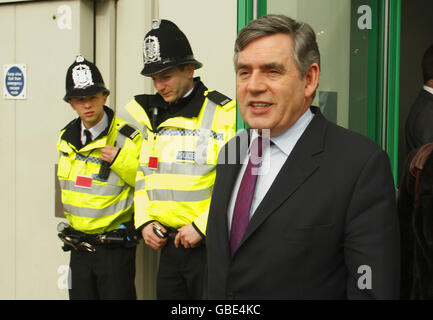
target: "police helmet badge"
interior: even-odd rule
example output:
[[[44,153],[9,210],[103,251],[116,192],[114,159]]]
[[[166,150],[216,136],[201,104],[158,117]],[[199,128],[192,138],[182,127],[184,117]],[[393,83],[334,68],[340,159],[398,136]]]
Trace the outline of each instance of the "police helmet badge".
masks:
[[[79,54],[76,59],[76,62],[79,63],[84,62],[85,59],[84,58],[81,54]]]
[[[82,64],[78,64],[80,65],[75,66],[72,71],[72,76],[74,83],[74,88],[83,89],[88,87],[94,85],[93,79],[92,78],[92,74],[90,69],[88,65]]]
[[[149,36],[145,38],[144,43],[143,51],[144,59],[144,63],[146,64],[159,61],[161,60],[160,51],[160,47],[158,38],[155,36]]]

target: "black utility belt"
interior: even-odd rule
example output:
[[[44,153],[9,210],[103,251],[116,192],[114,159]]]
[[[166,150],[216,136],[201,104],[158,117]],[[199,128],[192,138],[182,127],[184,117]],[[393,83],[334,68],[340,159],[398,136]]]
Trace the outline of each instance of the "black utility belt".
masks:
[[[96,245],[120,245],[126,247],[134,247],[138,242],[138,238],[135,230],[130,230],[126,228],[113,230],[106,233],[98,234],[88,234],[75,230],[63,222],[58,225],[58,237],[63,241],[64,245],[62,249],[66,251],[74,250],[79,251],[96,252]]]

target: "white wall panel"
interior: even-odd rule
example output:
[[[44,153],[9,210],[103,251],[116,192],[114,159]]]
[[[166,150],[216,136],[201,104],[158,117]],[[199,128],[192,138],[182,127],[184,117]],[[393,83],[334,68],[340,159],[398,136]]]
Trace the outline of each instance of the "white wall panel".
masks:
[[[143,40],[146,31],[150,28],[153,15],[153,7],[154,1],[131,0],[125,1],[117,1],[117,28],[116,51],[116,83],[117,93],[116,100],[117,110],[117,115],[137,127],[138,125],[124,108],[129,101],[136,95],[146,93],[153,93],[153,87],[150,78],[145,77],[140,74],[143,67],[143,56],[142,54]]]
[[[0,6],[0,37],[3,43],[0,52],[0,63],[1,71],[0,84],[1,88],[0,113],[0,175],[1,179],[0,188],[0,202],[1,204],[0,215],[3,227],[0,233],[0,250],[2,263],[0,263],[0,299],[15,299],[15,280],[16,274],[15,269],[16,265],[15,260],[15,199],[16,195],[15,172],[15,100],[3,100],[3,88],[4,84],[3,69],[3,65],[7,63],[15,63],[15,8],[12,6]]]
[[[54,217],[54,166],[57,161],[56,143],[60,129],[76,116],[69,105],[62,100],[65,91],[64,84],[66,70],[80,51],[93,60],[93,1],[72,1],[27,2],[17,4],[0,6],[0,32],[3,43],[0,58],[1,65],[8,63],[21,63],[27,65],[27,96],[26,100],[1,100],[1,121],[2,139],[2,155],[0,167],[6,184],[2,184],[0,192],[7,215],[5,221],[10,228],[2,236],[7,236],[6,240],[1,242],[2,250],[9,258],[2,263],[1,277],[5,277],[5,286],[1,285],[0,295],[5,298],[28,299],[60,299],[67,298],[67,290],[58,289],[58,280],[61,275],[57,272],[59,267],[69,263],[69,253],[64,253],[61,249],[61,242],[57,237],[56,226],[60,219]],[[70,9],[70,28],[59,28],[58,20],[64,18],[58,8],[63,5]]]
[[[209,89],[216,89],[235,100],[235,76],[233,62],[234,43],[237,35],[237,1],[229,0],[185,0],[181,1],[173,0],[159,0],[159,18],[171,20],[185,33],[189,40],[192,47],[195,58],[199,61],[203,63],[203,68],[196,70],[196,75],[200,76],[202,80]]]

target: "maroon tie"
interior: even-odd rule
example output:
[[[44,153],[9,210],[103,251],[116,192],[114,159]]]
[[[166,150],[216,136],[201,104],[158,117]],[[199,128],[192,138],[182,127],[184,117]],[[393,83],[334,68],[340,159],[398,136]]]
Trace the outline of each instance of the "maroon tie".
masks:
[[[257,179],[258,175],[258,170],[261,164],[262,148],[262,137],[260,136],[253,141],[249,160],[239,188],[235,204],[232,221],[230,236],[230,247],[231,255],[233,255],[238,248],[249,222],[249,216]]]

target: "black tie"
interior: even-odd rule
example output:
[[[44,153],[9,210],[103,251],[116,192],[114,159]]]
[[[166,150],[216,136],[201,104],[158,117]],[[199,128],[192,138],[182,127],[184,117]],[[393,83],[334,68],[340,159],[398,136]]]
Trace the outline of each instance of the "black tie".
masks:
[[[91,134],[89,130],[85,129],[84,132],[86,137],[85,144],[86,145],[92,141]]]

